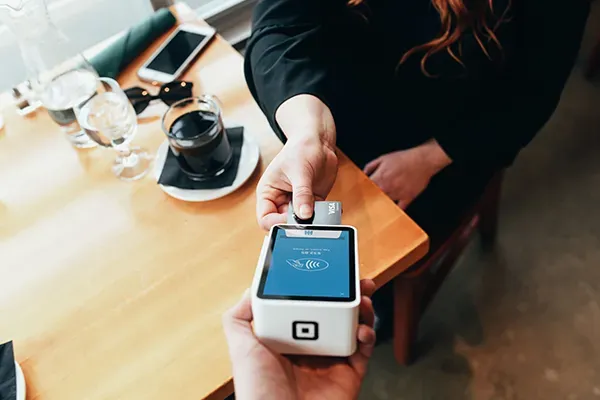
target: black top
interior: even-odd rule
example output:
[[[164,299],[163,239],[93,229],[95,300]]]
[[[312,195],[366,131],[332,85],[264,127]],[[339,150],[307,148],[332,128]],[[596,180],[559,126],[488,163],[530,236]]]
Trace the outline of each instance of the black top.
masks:
[[[339,147],[366,162],[384,152],[415,146],[434,137],[455,163],[497,167],[510,164],[521,148],[528,144],[553,113],[576,57],[590,7],[588,0],[551,1],[543,0],[513,0],[508,20],[498,28],[497,35],[502,47],[501,51],[484,38],[491,60],[483,53],[471,31],[463,35],[460,53],[464,68],[443,51],[431,57],[426,70],[436,77],[425,77],[420,68],[422,54],[417,53],[399,66],[399,61],[407,50],[436,38],[440,32],[439,15],[428,0],[367,0],[366,5],[355,8],[347,7],[347,0],[261,0],[255,10],[252,36],[247,46],[246,76],[251,91],[281,139],[285,140],[274,119],[278,106],[289,98],[299,94],[314,94],[330,107],[336,121]],[[509,0],[494,0],[496,18],[505,11]],[[497,20],[490,15],[490,26]],[[459,46],[452,47],[459,55]]]

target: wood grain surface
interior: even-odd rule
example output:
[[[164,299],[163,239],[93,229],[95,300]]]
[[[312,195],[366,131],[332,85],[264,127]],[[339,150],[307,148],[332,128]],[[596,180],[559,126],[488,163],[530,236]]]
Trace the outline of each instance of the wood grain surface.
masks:
[[[195,92],[216,94],[223,103],[226,118],[242,123],[261,147],[262,161],[254,176],[242,189],[218,201],[199,204],[180,202],[163,193],[151,175],[135,183],[120,182],[109,169],[116,154],[109,149],[74,150],[43,110],[30,118],[20,118],[4,93],[0,98],[0,110],[7,124],[0,134],[0,342],[14,340],[17,360],[22,365],[27,381],[28,399],[70,400],[123,399],[132,400],[222,398],[232,391],[231,370],[221,323],[221,314],[235,303],[250,284],[264,235],[255,221],[255,187],[260,173],[281,147],[245,86],[242,57],[223,40],[217,37],[183,78],[195,82]],[[344,202],[344,223],[358,227],[362,276],[374,278],[379,286],[402,272],[427,252],[428,236],[365,177],[358,168],[342,156],[339,177],[330,198]],[[155,152],[164,139],[159,120],[166,107],[157,103],[141,116],[139,131],[134,143]],[[166,34],[123,73],[122,87],[141,85],[134,72],[157,47]],[[180,20],[195,20],[189,9],[177,5]]]

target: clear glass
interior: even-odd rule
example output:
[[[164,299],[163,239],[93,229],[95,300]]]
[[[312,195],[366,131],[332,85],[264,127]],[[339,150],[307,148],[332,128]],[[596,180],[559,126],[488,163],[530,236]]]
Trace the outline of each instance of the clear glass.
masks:
[[[168,139],[170,147],[177,160],[182,171],[195,180],[207,180],[222,174],[231,164],[233,157],[233,152],[223,123],[221,108],[218,100],[215,96],[206,95],[184,99],[173,104],[167,111],[163,118],[163,129]]]
[[[42,105],[38,98],[32,90],[31,83],[30,81],[26,81],[12,88],[12,94],[13,102],[17,109],[17,114],[21,116],[27,116],[32,114],[38,110]]]
[[[72,145],[78,148],[88,148],[95,147],[96,143],[90,139],[82,129],[78,123],[74,112],[74,108],[84,103],[94,95],[96,87],[96,81],[98,77],[93,69],[89,69],[83,66],[67,70],[61,74],[57,75],[42,83],[38,82],[38,94],[39,98],[53,120],[60,126]]]
[[[86,135],[78,125],[73,108],[93,96],[98,74],[81,54],[72,52],[70,40],[51,22],[45,0],[0,0],[0,21],[6,25],[16,38],[29,76],[34,95],[48,111],[53,120],[60,125],[70,142],[77,148],[87,148],[97,146]]]
[[[115,80],[108,78],[98,78],[94,96],[84,103],[75,107],[75,113],[80,125],[91,139],[101,146],[114,148],[118,153],[112,170],[119,179],[130,181],[139,179],[146,175],[151,164],[152,156],[144,150],[139,148],[131,148],[129,145],[134,137],[137,129],[137,116],[127,97]]]

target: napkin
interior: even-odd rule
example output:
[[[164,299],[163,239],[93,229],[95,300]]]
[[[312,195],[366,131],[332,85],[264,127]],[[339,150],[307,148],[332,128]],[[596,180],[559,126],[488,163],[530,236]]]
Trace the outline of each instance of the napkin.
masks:
[[[176,24],[176,19],[173,15],[166,7],[158,11],[148,18],[140,23],[129,29],[129,31],[101,52],[93,57],[89,61],[101,77],[116,78],[120,72],[160,36]]]
[[[4,344],[0,344],[0,399],[5,400],[16,400],[17,396],[16,392],[17,388],[16,383],[16,379],[15,362],[12,341]]]
[[[239,168],[239,164],[244,140],[244,127],[226,128],[226,130],[233,152],[233,157],[232,162],[228,169],[220,175],[214,178],[203,181],[197,181],[193,180],[181,170],[176,158],[169,147],[164,167],[158,182],[159,184],[178,188],[195,190],[200,189],[218,189],[231,186],[235,180]]]

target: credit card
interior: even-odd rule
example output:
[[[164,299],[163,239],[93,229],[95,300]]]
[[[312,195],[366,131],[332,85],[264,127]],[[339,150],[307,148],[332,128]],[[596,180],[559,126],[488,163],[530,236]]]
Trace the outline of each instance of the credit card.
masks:
[[[294,214],[292,203],[290,203],[287,219],[287,224],[298,225],[340,225],[342,222],[342,203],[338,201],[317,201],[315,204],[313,218],[306,220],[301,219]]]

